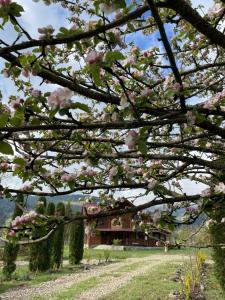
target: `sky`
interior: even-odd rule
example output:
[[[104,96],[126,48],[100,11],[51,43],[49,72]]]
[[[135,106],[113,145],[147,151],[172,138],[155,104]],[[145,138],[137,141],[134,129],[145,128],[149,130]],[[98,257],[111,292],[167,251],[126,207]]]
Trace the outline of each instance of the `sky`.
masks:
[[[21,24],[29,33],[33,37],[38,38],[38,34],[37,29],[51,24],[56,30],[62,26],[67,27],[70,25],[66,19],[67,16],[64,9],[63,9],[58,5],[52,5],[48,6],[44,5],[41,1],[36,3],[31,0],[14,0],[19,4],[23,5],[25,11],[20,19]],[[0,89],[3,94],[3,100],[7,101],[9,95],[13,94],[17,94],[13,84],[10,80],[5,78],[0,74]],[[132,37],[136,42],[141,49],[146,49],[153,45],[156,38],[157,38],[157,34],[152,38],[150,39],[139,32],[139,33]],[[204,187],[203,185],[199,184],[197,185],[192,182],[181,181],[185,191],[187,194],[200,192]],[[15,37],[11,26],[7,26],[4,31],[0,31],[0,38],[4,40],[9,42],[13,41]],[[204,11],[207,12],[208,8],[213,5],[213,0],[192,0],[193,7],[197,7],[200,3],[205,5]],[[48,85],[48,89],[51,90],[55,89],[54,85]],[[132,193],[138,193],[141,191],[129,191],[129,196]],[[145,202],[148,197],[144,197],[141,202]],[[35,84],[38,85],[39,81],[35,78]],[[3,62],[0,59],[0,68]],[[168,34],[170,34],[169,29],[167,29]],[[124,195],[128,195],[127,191]],[[16,181],[14,184],[16,185]]]

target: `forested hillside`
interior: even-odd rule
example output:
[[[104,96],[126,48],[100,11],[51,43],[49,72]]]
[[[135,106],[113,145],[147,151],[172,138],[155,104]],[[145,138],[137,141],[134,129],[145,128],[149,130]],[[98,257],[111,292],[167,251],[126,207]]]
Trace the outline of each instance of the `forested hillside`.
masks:
[[[62,202],[66,202],[70,201],[71,203],[72,208],[74,211],[78,211],[81,209],[82,201],[80,201],[85,196],[81,195],[71,195],[67,196],[66,194],[66,196],[46,197],[46,198],[48,202],[52,201],[55,203]],[[0,198],[0,225],[1,225],[5,224],[6,220],[10,217],[14,208],[14,202],[6,199]],[[26,205],[28,209],[31,209],[35,207],[35,203],[37,202],[38,198],[38,197],[33,196],[29,196],[27,200],[26,201]]]

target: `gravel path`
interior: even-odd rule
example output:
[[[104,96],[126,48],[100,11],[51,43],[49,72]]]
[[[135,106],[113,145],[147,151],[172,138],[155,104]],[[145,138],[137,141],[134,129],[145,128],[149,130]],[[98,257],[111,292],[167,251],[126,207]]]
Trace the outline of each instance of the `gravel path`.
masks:
[[[89,289],[76,298],[76,300],[90,300],[99,299],[104,296],[113,292],[117,289],[126,284],[134,277],[142,274],[162,263],[177,261],[183,261],[184,257],[183,255],[153,255],[142,258],[131,258],[124,260],[121,262],[113,263],[109,265],[101,266],[87,270],[81,272],[63,276],[55,280],[48,281],[46,282],[28,287],[20,287],[0,295],[0,299],[27,300],[40,297],[43,299],[54,299],[54,295],[63,291],[69,288],[75,284],[94,277],[98,277],[104,274],[107,276],[101,278],[101,283],[94,288]],[[143,263],[143,266],[131,271],[124,273],[124,275],[117,278],[110,276],[110,272],[116,271],[123,267],[130,265],[135,263]]]
[[[145,261],[145,265],[138,268],[130,272],[125,273],[124,275],[117,278],[116,278],[112,276],[107,276],[101,284],[96,286],[96,287],[90,289],[83,293],[78,297],[77,297],[72,300],[97,300],[107,296],[108,295],[114,292],[120,288],[128,284],[134,277],[139,276],[144,274],[150,270],[161,264],[165,264],[167,262],[173,262],[181,260],[183,260],[183,258],[176,256],[177,257],[171,256],[165,256],[155,257],[155,256],[150,258],[148,257]]]

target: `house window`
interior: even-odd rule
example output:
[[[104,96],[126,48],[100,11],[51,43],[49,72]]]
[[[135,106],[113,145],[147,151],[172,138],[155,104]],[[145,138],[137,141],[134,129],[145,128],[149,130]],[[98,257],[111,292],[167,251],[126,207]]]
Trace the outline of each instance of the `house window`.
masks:
[[[101,218],[98,220],[98,225],[103,226],[101,225],[106,225],[107,223],[107,218],[105,217]]]

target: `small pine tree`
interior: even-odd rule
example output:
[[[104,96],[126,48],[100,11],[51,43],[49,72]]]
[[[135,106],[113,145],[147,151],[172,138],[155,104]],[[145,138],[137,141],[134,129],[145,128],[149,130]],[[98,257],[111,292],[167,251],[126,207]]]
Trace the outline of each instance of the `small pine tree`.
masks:
[[[54,239],[52,252],[52,256],[51,267],[58,269],[59,269],[62,264],[63,259],[64,241],[64,226],[62,223],[57,229],[54,234]],[[56,211],[56,215],[59,216],[65,216],[65,207],[64,203],[61,202],[57,204]]]
[[[16,266],[15,261],[16,261],[19,249],[19,245],[18,244],[10,243],[6,243],[4,248],[3,259],[3,265],[4,265],[2,270],[4,275],[5,279],[10,280],[11,280],[12,273],[16,270]],[[24,213],[23,212],[19,206],[19,205],[23,205],[24,199],[23,195],[18,193],[15,205],[14,213],[13,214],[12,219],[14,219],[18,216],[20,216]]]
[[[70,264],[79,264],[81,261],[83,257],[84,245],[84,222],[81,218],[80,220],[75,220],[75,221],[71,223],[70,233],[69,246],[69,260]]]

